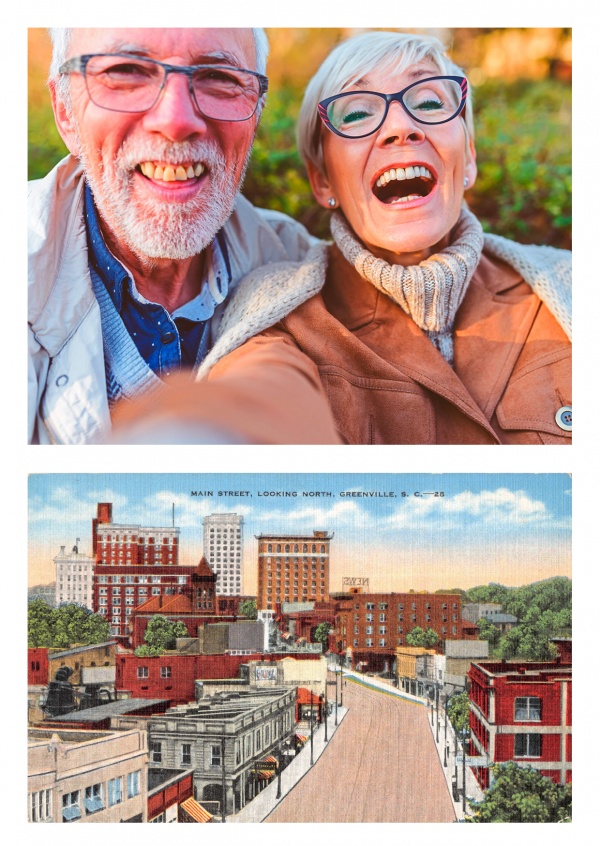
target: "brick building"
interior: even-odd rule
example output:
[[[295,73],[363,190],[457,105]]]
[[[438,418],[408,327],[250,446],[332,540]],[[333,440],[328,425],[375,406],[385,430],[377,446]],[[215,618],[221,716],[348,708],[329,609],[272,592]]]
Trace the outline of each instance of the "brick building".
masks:
[[[472,664],[469,674],[470,688],[470,751],[473,756],[486,756],[488,765],[509,761],[534,768],[557,783],[564,784],[572,780],[572,665],[559,659],[555,662],[484,662]],[[489,787],[489,768],[479,767],[473,769],[482,787]]]
[[[233,513],[207,515],[203,521],[203,531],[204,551],[210,567],[217,577],[216,590],[220,596],[239,596],[242,592],[243,525],[244,521],[242,516]]]
[[[462,620],[460,597],[455,594],[399,593],[362,593],[352,595],[339,610],[336,616],[336,631],[339,649],[349,655],[354,666],[363,670],[392,671],[396,647],[406,645],[406,634],[417,626],[424,629],[431,628],[437,633],[440,640],[477,638],[476,625]]]
[[[94,577],[93,611],[107,617],[111,625],[111,635],[118,638],[123,642],[127,640],[129,624],[134,608],[152,596],[171,595],[190,591],[192,574],[195,568],[179,566],[179,527],[150,527],[112,522],[112,503],[98,503],[97,516],[92,522],[93,555],[95,560]]]
[[[258,594],[257,605],[260,610],[274,609],[277,603],[327,601],[329,597],[330,547],[333,536],[326,531],[313,531],[312,535],[257,535],[258,545]]]

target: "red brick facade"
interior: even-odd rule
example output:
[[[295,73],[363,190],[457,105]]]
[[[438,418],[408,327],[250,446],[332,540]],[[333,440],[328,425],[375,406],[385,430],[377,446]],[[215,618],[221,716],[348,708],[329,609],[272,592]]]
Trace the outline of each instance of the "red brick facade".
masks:
[[[259,610],[273,610],[278,602],[306,602],[325,601],[329,599],[329,564],[330,542],[333,536],[324,531],[313,531],[312,535],[258,535],[258,594],[257,605]]]
[[[28,648],[28,685],[47,685],[49,680],[49,671],[48,648]]]
[[[417,626],[424,629],[433,628],[441,639],[460,639],[477,636],[464,633],[465,625],[468,632],[473,628],[461,620],[461,598],[455,594],[388,593],[354,594],[345,604],[346,608],[338,613],[336,625],[341,649],[349,647],[356,650],[389,651],[406,644],[406,634]]]
[[[571,781],[572,743],[572,666],[558,661],[554,663],[520,662],[484,662],[472,664],[469,672],[470,696],[471,755],[486,755],[490,764],[511,761],[534,768],[557,783],[563,784]],[[489,769],[481,767],[476,769],[476,775],[483,787],[489,787]]]

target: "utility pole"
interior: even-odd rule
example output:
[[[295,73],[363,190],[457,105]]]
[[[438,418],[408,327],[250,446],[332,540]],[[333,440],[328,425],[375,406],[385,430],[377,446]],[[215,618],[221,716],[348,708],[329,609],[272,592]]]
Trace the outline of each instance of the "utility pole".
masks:
[[[328,741],[328,712],[327,689],[327,685],[325,685],[324,708],[324,721],[325,725],[324,742],[327,743]]]
[[[439,692],[439,688],[437,682],[435,683],[436,705],[436,744],[440,743],[439,742],[439,697],[440,699]]]
[[[337,680],[338,676],[337,671],[337,666],[335,669],[335,725],[337,728],[338,724],[338,703],[337,684]]]
[[[463,800],[462,804],[463,816],[466,812],[466,747],[466,730],[463,730],[462,740],[463,762]]]

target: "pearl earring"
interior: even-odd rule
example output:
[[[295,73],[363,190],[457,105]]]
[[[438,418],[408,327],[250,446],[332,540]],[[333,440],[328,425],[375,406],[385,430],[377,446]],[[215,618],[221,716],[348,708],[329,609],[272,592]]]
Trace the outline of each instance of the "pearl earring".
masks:
[[[469,184],[469,179],[466,177],[464,177],[463,184],[464,184],[464,188],[467,188]]]
[[[335,208],[337,204],[337,202],[335,198],[334,197],[330,197],[328,201],[328,205],[332,208]]]

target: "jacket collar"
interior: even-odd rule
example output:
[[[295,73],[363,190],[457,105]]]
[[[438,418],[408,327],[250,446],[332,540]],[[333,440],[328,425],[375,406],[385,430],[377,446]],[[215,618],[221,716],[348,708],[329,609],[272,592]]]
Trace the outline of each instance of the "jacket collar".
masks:
[[[330,251],[330,261],[323,298],[328,311],[348,329],[400,372],[450,402],[493,434],[489,421],[512,373],[539,307],[539,300],[523,282],[519,274],[504,263],[494,261],[483,255],[458,312],[455,323],[454,369],[447,363],[429,339],[398,305],[367,282],[349,264],[334,245]]]

